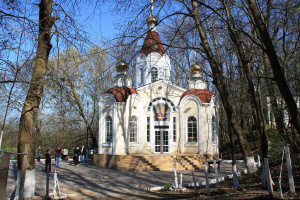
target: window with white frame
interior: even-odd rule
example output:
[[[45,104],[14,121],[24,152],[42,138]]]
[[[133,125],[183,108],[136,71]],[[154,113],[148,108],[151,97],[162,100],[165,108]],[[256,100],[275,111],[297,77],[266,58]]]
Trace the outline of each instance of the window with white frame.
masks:
[[[187,141],[191,143],[196,143],[197,141],[197,120],[196,118],[192,116],[193,117],[189,117],[187,123],[188,140]]]
[[[150,117],[147,117],[147,143],[151,142],[150,141]]]
[[[176,117],[173,117],[173,142],[176,142],[177,135],[176,130]]]
[[[151,70],[151,81],[152,83],[156,81],[158,77],[158,71],[156,67],[152,67]]]
[[[125,85],[125,79],[120,79],[119,82],[119,87],[124,87]]]
[[[214,116],[213,115],[212,122],[212,143],[216,143],[217,141],[217,136],[216,125],[216,121]]]
[[[137,127],[138,127],[137,125],[138,121],[136,116],[132,116],[130,122],[130,142],[133,143],[137,143]]]
[[[112,118],[109,116],[108,115],[105,119],[105,142],[107,142],[111,143],[112,141]]]
[[[142,67],[140,70],[140,83],[143,84],[144,82],[144,72]]]

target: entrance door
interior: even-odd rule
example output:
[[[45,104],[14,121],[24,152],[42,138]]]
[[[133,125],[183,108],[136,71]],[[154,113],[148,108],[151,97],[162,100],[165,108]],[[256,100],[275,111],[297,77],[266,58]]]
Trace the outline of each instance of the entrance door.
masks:
[[[169,130],[163,129],[158,129],[160,130],[155,130],[155,152],[158,153],[165,153],[169,152],[168,131]]]

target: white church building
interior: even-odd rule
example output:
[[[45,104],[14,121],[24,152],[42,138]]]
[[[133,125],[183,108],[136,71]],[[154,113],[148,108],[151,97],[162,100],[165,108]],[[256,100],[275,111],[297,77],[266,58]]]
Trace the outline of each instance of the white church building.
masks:
[[[207,89],[207,85],[202,79],[200,66],[196,61],[190,68],[190,76],[188,88],[183,88],[171,83],[171,69],[170,58],[166,53],[156,28],[157,23],[157,19],[151,14],[147,21],[148,31],[141,50],[136,59],[134,87],[132,80],[127,76],[128,64],[122,60],[116,64],[116,70],[117,74],[114,79],[114,86],[107,91],[101,98],[99,104],[99,125],[98,154],[115,156],[128,155],[161,154],[198,154],[212,156],[218,156],[219,152],[218,129],[218,104],[214,93]]]

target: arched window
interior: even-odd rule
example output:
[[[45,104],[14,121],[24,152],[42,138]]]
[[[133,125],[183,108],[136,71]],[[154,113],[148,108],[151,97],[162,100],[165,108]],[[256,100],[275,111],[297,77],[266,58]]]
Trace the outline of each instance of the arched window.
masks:
[[[173,142],[176,142],[177,135],[176,126],[176,117],[173,117]]]
[[[150,117],[147,117],[147,143],[151,142],[150,141]]]
[[[105,119],[105,142],[112,142],[112,118],[109,116],[108,115]]]
[[[137,133],[138,121],[136,116],[132,116],[130,122],[130,138],[129,138],[131,143],[135,143],[138,142],[137,139]]]
[[[120,79],[119,82],[119,87],[124,87],[125,85],[125,79]]]
[[[213,115],[212,122],[212,142],[215,143],[217,142],[217,138],[216,125],[215,118]]]
[[[140,82],[143,86],[144,82],[144,72],[142,67],[140,70],[140,76],[141,80],[140,78]]]
[[[193,117],[189,117],[188,120],[187,125],[188,129],[187,133],[188,131],[188,139],[187,141],[192,143],[196,143],[197,141],[197,120],[196,118],[192,116]]]
[[[158,77],[158,71],[156,67],[152,67],[151,72],[151,81],[152,83],[156,81]]]

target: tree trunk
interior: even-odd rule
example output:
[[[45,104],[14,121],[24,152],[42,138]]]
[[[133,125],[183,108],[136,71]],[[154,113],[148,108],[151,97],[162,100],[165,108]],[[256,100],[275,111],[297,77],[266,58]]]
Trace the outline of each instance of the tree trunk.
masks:
[[[253,76],[251,70],[251,65],[250,61],[252,56],[251,54],[247,59],[245,50],[244,45],[240,38],[239,32],[235,31],[236,30],[235,23],[231,14],[231,12],[225,1],[222,1],[223,4],[226,10],[227,20],[228,29],[230,37],[232,41],[235,45],[237,51],[237,55],[240,60],[240,64],[241,63],[247,80],[249,92],[251,96],[252,100],[255,110],[256,115],[254,117],[256,120],[256,124],[260,133],[261,141],[262,154],[263,158],[267,158],[268,156],[268,139],[265,128],[265,121],[259,96],[257,92],[255,91],[255,87],[253,82],[252,79]]]
[[[271,66],[275,80],[280,92],[282,95],[288,108],[289,112],[291,116],[291,122],[299,134],[300,134],[300,112],[297,106],[287,82],[283,72],[281,64],[280,64],[273,44],[269,34],[266,26],[262,18],[255,0],[248,0],[249,7],[257,28],[259,34],[262,42],[264,44],[265,50],[271,64]]]
[[[34,172],[35,166],[35,147],[33,142],[35,134],[35,128],[38,118],[38,114],[39,106],[43,92],[44,81],[47,68],[48,60],[50,51],[52,47],[50,43],[51,35],[51,29],[56,19],[51,16],[52,6],[52,0],[41,0],[41,2],[39,5],[40,10],[39,15],[39,27],[38,44],[35,63],[34,63],[31,82],[21,115],[20,120],[19,126],[18,143],[18,152],[20,153],[25,151],[25,145],[29,143],[29,147],[27,161],[27,170],[33,171],[33,173],[29,172],[30,176],[26,175],[26,179],[29,177],[35,179]],[[24,198],[27,199],[33,197],[34,193],[34,187],[27,184],[30,180],[29,181],[25,180]],[[23,156],[18,156],[18,169],[20,170],[23,163]],[[28,190],[31,190],[29,193]]]
[[[225,83],[224,73],[221,71],[222,64],[215,59],[208,42],[207,36],[202,24],[200,14],[198,10],[198,5],[196,0],[192,0],[193,10],[190,10],[188,6],[186,5],[187,8],[196,22],[196,26],[198,30],[202,42],[201,44],[205,52],[211,67],[213,75],[213,82],[217,89],[219,93],[224,107],[227,115],[228,119],[231,119],[229,123],[237,137],[242,149],[242,150],[249,173],[256,172],[257,168],[254,161],[254,157],[251,154],[251,150],[248,142],[245,136],[245,134],[240,125],[233,111],[233,106],[229,96],[228,90]]]
[[[285,126],[283,116],[283,111],[280,111],[275,93],[275,89],[273,84],[271,80],[267,79],[266,82],[266,86],[269,94],[270,102],[270,106],[275,119],[277,131],[282,135],[286,135],[286,142],[290,143],[292,147],[293,150],[297,152],[299,151],[298,147],[297,142],[292,139],[292,138],[288,133],[288,131]],[[264,64],[266,67],[266,72],[264,73],[268,74],[269,70],[269,61],[268,59],[264,57]],[[272,122],[271,116],[270,119]]]

